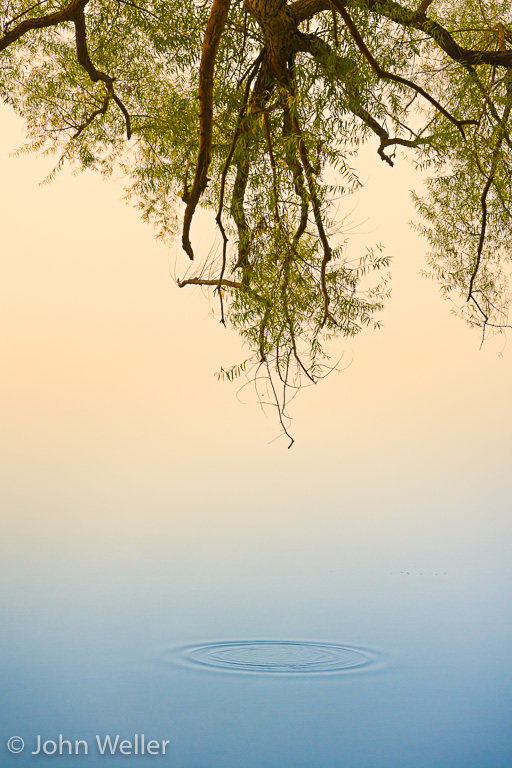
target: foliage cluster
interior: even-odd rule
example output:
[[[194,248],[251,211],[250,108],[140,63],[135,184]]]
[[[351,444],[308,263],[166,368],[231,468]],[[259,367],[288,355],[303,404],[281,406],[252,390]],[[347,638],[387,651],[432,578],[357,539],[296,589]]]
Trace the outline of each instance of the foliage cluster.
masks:
[[[417,226],[430,242],[429,270],[466,320],[485,331],[506,327],[509,303],[508,278],[512,240],[510,222],[512,71],[511,13],[508,0],[423,0],[417,7],[409,0],[204,0],[0,0],[0,97],[27,120],[30,150],[58,152],[57,170],[67,161],[108,174],[121,168],[144,218],[154,224],[160,237],[173,238],[180,229],[184,251],[194,259],[192,220],[198,204],[213,211],[222,239],[220,253],[206,255],[178,285],[202,285],[218,294],[222,322],[229,321],[241,332],[256,360],[287,386],[318,378],[326,372],[324,344],[329,337],[354,335],[364,327],[378,325],[377,315],[388,293],[388,258],[377,248],[368,248],[356,263],[347,261],[338,213],[340,202],[360,186],[352,161],[362,143],[376,140],[376,159],[393,165],[398,148],[412,156],[420,169],[430,172],[425,195],[415,197],[419,218]],[[232,378],[246,370],[243,364],[221,375]],[[336,170],[336,183],[328,183],[325,168]],[[284,404],[277,399],[281,419]]]

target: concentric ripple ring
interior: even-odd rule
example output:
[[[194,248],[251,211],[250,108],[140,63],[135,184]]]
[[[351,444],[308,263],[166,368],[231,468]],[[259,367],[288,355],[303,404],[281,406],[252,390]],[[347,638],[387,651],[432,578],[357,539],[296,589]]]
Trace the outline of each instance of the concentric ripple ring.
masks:
[[[255,640],[251,641],[233,641],[209,643],[179,648],[180,659],[189,664],[221,670],[265,674],[318,674],[347,672],[370,666],[374,661],[371,653],[363,649],[335,644],[299,641]]]

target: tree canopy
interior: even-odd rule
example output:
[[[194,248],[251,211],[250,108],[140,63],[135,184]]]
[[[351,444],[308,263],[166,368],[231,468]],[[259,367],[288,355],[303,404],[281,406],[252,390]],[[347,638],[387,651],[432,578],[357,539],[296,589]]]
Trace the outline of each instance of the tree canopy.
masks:
[[[429,175],[424,196],[416,195],[417,227],[429,243],[428,268],[465,320],[485,332],[506,327],[510,297],[507,282],[511,254],[512,84],[512,15],[508,0],[422,0],[418,5],[408,0],[211,0],[0,0],[0,96],[26,120],[30,142],[26,149],[59,152],[55,172],[67,161],[108,174],[119,168],[126,175],[129,194],[164,239],[180,234],[184,251],[197,266],[177,281],[180,286],[202,285],[216,293],[222,322],[230,322],[248,343],[252,359],[266,370],[282,421],[286,401],[277,394],[274,381],[292,387],[326,373],[325,342],[331,337],[356,335],[364,326],[378,326],[378,314],[388,293],[388,257],[377,247],[368,247],[356,260],[345,258],[345,238],[339,216],[342,199],[360,186],[353,160],[363,142],[374,142],[377,160],[393,166],[397,151],[409,153],[419,168]],[[220,235],[219,246],[195,257],[193,219],[198,205],[212,211]],[[233,379],[245,368],[243,364],[221,373]]]

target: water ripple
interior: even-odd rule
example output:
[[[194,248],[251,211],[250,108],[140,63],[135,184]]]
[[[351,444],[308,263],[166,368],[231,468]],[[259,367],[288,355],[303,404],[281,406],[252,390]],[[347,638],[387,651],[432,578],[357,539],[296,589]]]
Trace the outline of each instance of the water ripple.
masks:
[[[221,670],[265,674],[317,674],[349,672],[370,666],[375,662],[374,654],[364,649],[336,644],[299,641],[255,640],[251,641],[235,641],[219,642],[188,646],[177,649],[178,658],[187,664]]]

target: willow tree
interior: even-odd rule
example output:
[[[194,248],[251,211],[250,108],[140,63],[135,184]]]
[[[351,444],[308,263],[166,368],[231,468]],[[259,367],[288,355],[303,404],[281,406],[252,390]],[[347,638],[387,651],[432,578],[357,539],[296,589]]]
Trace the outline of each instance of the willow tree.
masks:
[[[511,240],[510,221],[512,62],[509,1],[505,0],[421,0],[420,4],[383,0],[204,0],[1,0],[0,94],[27,122],[31,149],[59,152],[56,170],[67,161],[108,174],[121,167],[145,218],[153,222],[163,238],[180,232],[183,249],[192,261],[195,257],[193,218],[199,205],[212,211],[219,234],[219,247],[199,256],[197,268],[177,282],[181,286],[202,285],[218,294],[221,322],[231,321],[247,341],[254,359],[268,370],[271,383],[297,384],[323,375],[323,342],[337,335],[349,336],[378,323],[377,314],[387,293],[387,258],[370,247],[355,261],[345,258],[339,216],[340,200],[359,186],[352,159],[363,141],[374,141],[377,162],[394,163],[396,151],[411,153],[420,168],[431,172],[424,198],[416,198],[419,228],[430,244],[429,265],[445,294],[454,300],[465,320],[483,331],[506,326],[508,305],[507,278]],[[231,379],[244,366],[224,372]]]

